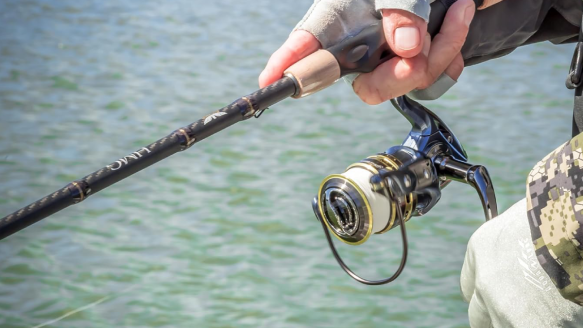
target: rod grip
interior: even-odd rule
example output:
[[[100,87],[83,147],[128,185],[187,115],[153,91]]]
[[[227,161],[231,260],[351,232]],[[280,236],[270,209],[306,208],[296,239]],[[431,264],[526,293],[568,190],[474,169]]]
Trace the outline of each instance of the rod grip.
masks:
[[[328,50],[318,50],[289,67],[283,74],[295,80],[296,88],[296,93],[291,97],[296,98],[300,98],[311,94],[321,90],[331,85],[341,77],[341,69],[335,57]]]

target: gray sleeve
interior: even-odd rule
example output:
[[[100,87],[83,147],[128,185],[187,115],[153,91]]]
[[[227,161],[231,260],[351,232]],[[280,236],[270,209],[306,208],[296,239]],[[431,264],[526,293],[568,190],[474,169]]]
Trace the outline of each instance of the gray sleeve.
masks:
[[[430,3],[435,0],[375,0],[375,6],[376,10],[387,9],[399,9],[407,11],[412,13],[422,18],[428,23],[430,11]]]
[[[432,85],[425,89],[420,90],[416,89],[408,93],[407,95],[414,99],[419,100],[433,100],[437,99],[447,92],[456,82],[444,72],[439,77]]]

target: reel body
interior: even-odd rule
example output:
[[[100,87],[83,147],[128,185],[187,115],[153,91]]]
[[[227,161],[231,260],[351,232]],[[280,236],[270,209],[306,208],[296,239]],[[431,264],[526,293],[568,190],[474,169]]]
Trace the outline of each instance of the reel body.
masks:
[[[395,279],[403,270],[407,257],[407,241],[405,223],[413,217],[423,215],[436,205],[441,196],[441,192],[452,180],[469,184],[475,188],[482,203],[487,221],[498,215],[493,185],[485,166],[469,164],[465,150],[453,133],[439,117],[423,106],[405,96],[392,100],[392,104],[412,125],[410,133],[400,146],[391,147],[387,151],[369,157],[348,167],[344,173],[331,175],[324,179],[312,204],[316,216],[322,225],[333,254],[342,268],[352,277],[361,283],[373,285],[385,284]],[[392,277],[376,281],[372,281],[361,278],[346,266],[337,252],[329,232],[343,242],[352,245],[362,244],[373,234],[382,234],[400,225],[403,242],[403,254],[400,266]]]

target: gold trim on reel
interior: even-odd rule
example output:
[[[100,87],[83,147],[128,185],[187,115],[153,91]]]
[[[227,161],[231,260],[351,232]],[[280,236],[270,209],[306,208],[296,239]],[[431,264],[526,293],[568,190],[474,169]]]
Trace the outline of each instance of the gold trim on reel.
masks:
[[[373,191],[370,182],[370,177],[377,175],[382,171],[397,171],[403,164],[396,158],[387,154],[377,154],[369,157],[357,163],[352,164],[341,174],[336,174],[326,177],[320,186],[317,199],[319,214],[328,228],[334,235],[343,242],[352,245],[358,245],[364,243],[372,233],[382,234],[397,226],[395,223],[397,215],[397,206],[399,206],[405,222],[409,220],[413,214],[417,201],[416,196],[412,193],[406,195],[404,203],[396,204],[384,195]],[[388,221],[382,228],[373,229],[375,220],[379,222]]]
[[[338,174],[334,174],[326,177],[320,186],[318,194],[318,209],[320,214],[329,230],[340,240],[345,243],[352,245],[359,245],[366,241],[370,236],[372,232],[373,222],[373,217],[371,207],[365,194],[358,184],[348,178]],[[338,224],[341,219],[336,215],[334,221],[330,221],[330,210],[324,211],[322,207],[324,203],[331,204],[326,192],[332,190],[340,191],[352,198],[346,203],[355,205],[353,209],[348,209],[355,217],[355,222],[358,226],[354,233],[340,233],[335,226],[342,226],[342,222]]]

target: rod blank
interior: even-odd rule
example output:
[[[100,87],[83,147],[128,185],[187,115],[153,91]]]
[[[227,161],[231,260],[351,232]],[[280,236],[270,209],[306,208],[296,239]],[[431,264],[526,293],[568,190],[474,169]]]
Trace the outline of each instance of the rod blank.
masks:
[[[0,239],[3,239],[67,207],[78,203],[90,196],[178,152],[182,151],[220,131],[236,123],[250,118],[261,113],[270,106],[295,94],[296,90],[295,82],[291,78],[285,77],[276,82],[249,95],[240,98],[229,105],[187,126],[176,130],[167,136],[135,151],[92,173],[79,180],[73,181],[64,187],[9,215],[0,219]]]

